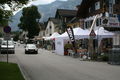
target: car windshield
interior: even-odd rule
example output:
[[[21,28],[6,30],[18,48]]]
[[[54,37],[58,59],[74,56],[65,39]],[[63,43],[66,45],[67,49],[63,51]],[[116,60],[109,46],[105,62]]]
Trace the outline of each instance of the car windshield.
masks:
[[[36,48],[36,46],[34,45],[27,45],[27,48]]]
[[[8,41],[8,45],[13,45],[13,41]],[[2,44],[3,45],[7,45],[7,41],[3,41]]]

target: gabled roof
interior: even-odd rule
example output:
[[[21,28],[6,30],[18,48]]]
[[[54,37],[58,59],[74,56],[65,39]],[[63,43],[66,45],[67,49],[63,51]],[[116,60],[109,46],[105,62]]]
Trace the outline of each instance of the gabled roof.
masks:
[[[71,17],[75,17],[77,13],[77,10],[73,10],[63,9],[57,9],[56,15],[59,14],[61,16]]]
[[[55,24],[60,24],[62,22],[58,19],[56,19],[51,17],[47,20],[50,21],[51,21]]]
[[[40,22],[39,23],[41,30],[45,30],[45,28],[46,28],[44,23]]]

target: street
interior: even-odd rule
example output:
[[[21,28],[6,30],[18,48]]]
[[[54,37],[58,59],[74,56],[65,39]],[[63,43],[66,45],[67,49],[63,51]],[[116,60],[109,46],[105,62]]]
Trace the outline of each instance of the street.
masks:
[[[81,61],[77,58],[73,58],[68,56],[64,56],[56,55],[56,54],[46,50],[40,49],[38,54],[25,54],[24,51],[24,46],[22,45],[18,46],[16,46],[16,50],[15,54],[9,55],[9,58],[10,62],[14,62],[12,61],[18,62],[21,67],[24,74],[27,78],[29,80],[119,80],[120,78],[119,76],[120,72],[120,66],[114,65],[110,65],[106,63],[103,62]]]

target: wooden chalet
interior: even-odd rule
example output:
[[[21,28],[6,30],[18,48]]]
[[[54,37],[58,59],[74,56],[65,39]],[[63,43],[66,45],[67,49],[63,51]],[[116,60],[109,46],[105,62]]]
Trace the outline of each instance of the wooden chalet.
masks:
[[[65,32],[65,30],[68,22],[69,23],[75,16],[76,18],[77,11],[76,10],[72,10],[62,9],[57,9],[56,13],[55,18],[61,20],[62,25],[61,28],[62,32],[61,33]]]
[[[82,0],[81,5],[78,6],[77,18],[78,17],[80,19],[85,19],[89,17],[94,16],[98,14],[101,14],[106,16],[106,12],[108,17],[109,14],[110,16],[109,11],[109,1],[111,0]],[[119,15],[119,17],[120,18],[120,9],[119,10],[120,6],[120,0],[113,0],[113,17],[118,17]],[[110,31],[116,31],[116,30],[120,31],[120,27],[106,27],[104,28]],[[99,23],[103,23],[101,21],[103,20],[99,20],[101,22]],[[90,23],[93,21],[89,22]],[[119,19],[119,23],[120,21]]]

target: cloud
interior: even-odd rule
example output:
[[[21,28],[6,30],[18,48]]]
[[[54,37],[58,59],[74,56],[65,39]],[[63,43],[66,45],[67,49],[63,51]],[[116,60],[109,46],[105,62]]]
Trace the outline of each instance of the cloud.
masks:
[[[13,13],[14,15],[18,12],[23,8],[31,5],[40,5],[45,4],[49,4],[55,1],[68,1],[66,0],[34,0],[36,1],[32,1],[28,3],[28,4],[24,6],[20,9],[18,11],[14,11]]]
[[[57,0],[35,0],[37,1],[33,1],[32,4],[36,5],[43,4],[48,4]]]

